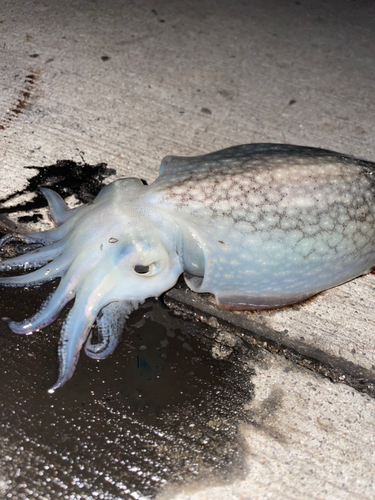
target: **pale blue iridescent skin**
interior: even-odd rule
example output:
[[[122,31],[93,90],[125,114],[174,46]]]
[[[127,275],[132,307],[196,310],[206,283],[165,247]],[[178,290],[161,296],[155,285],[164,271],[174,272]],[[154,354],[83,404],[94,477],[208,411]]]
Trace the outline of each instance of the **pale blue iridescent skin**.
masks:
[[[295,303],[368,272],[375,266],[375,164],[325,150],[284,145],[255,144],[235,147],[202,156],[189,158],[167,157],[163,159],[158,178],[149,186],[134,178],[117,180],[103,189],[92,203],[70,210],[55,192],[42,188],[58,228],[40,233],[7,235],[0,244],[13,240],[44,245],[36,250],[2,262],[2,269],[40,267],[35,271],[21,276],[1,278],[0,285],[19,286],[38,284],[60,277],[58,288],[33,317],[21,322],[5,320],[15,333],[30,333],[51,324],[69,300],[75,300],[62,328],[59,349],[60,366],[58,379],[50,392],[61,386],[73,375],[83,343],[87,355],[100,360],[111,354],[119,341],[126,318],[148,297],[156,297],[173,287],[182,271],[189,286],[195,291],[213,293],[219,307],[230,309],[267,309]],[[99,337],[93,341],[90,331],[96,321]]]

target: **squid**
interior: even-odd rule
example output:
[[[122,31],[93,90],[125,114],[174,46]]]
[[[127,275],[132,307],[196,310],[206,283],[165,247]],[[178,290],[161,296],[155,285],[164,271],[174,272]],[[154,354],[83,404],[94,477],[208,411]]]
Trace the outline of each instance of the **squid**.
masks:
[[[246,144],[195,157],[167,156],[162,160],[158,178],[150,186],[135,178],[119,179],[106,186],[92,202],[70,209],[56,192],[44,187],[40,188],[48,203],[51,215],[56,225],[55,229],[34,233],[5,235],[0,242],[0,246],[16,241],[30,245],[31,251],[0,262],[3,271],[19,269],[32,272],[0,278],[1,286],[31,286],[60,278],[59,285],[34,316],[19,322],[4,318],[10,329],[19,334],[28,334],[46,327],[55,320],[68,302],[75,301],[64,322],[58,347],[59,375],[50,393],[65,384],[73,375],[81,349],[91,358],[104,359],[112,353],[120,340],[126,319],[149,297],[157,297],[173,287],[182,273],[192,291],[214,294],[218,307],[233,310],[271,309],[294,304],[371,271],[375,264],[375,163],[323,149],[279,144]]]

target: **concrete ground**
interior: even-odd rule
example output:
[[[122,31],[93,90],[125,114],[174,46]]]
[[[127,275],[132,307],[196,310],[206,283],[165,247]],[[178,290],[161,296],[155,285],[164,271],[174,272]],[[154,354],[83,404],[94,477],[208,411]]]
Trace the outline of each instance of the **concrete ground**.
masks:
[[[1,200],[12,197],[4,206],[18,205],[27,198],[12,195],[23,191],[36,171],[25,166],[46,167],[64,159],[94,165],[104,161],[114,172],[106,182],[122,176],[137,176],[151,181],[156,178],[160,160],[165,154],[196,155],[247,142],[281,142],[328,148],[375,161],[374,83],[375,79],[375,4],[368,0],[305,0],[161,1],[3,0],[0,5],[0,114]],[[255,393],[248,405],[254,416],[252,422],[238,422],[240,436],[245,446],[245,466],[223,484],[207,475],[181,485],[168,484],[157,498],[196,499],[368,499],[375,498],[375,405],[374,394],[375,372],[375,275],[369,275],[322,294],[305,304],[279,311],[256,313],[223,313],[214,308],[209,298],[199,298],[180,289],[170,292],[170,303],[221,328],[235,325],[239,336],[247,335],[262,350],[262,361],[253,361]],[[44,211],[39,227],[48,224]]]

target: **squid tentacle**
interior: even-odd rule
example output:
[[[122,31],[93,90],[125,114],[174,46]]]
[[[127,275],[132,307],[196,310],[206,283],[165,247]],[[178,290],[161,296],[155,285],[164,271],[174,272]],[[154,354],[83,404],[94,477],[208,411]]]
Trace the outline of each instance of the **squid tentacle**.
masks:
[[[100,301],[91,295],[88,298],[86,292],[78,292],[75,302],[66,319],[63,325],[60,338],[58,351],[59,361],[59,374],[56,382],[47,392],[52,393],[58,388],[65,384],[72,376],[79,358],[80,351],[89,333],[97,315],[101,307]],[[88,303],[92,304],[92,308],[87,306]]]
[[[132,311],[138,308],[140,301],[119,301],[117,302],[112,302],[105,306],[101,311],[101,315],[96,320],[98,330],[96,331],[97,341],[93,343],[93,331],[91,331],[84,347],[85,354],[91,358],[99,360],[104,359],[113,353],[121,339],[122,333],[126,320]]]
[[[53,260],[62,254],[64,250],[65,246],[61,242],[57,242],[35,250],[15,257],[10,259],[4,260],[0,262],[0,270],[11,270],[15,268],[23,267],[25,269],[30,269],[39,267]]]
[[[70,219],[76,212],[81,207],[77,207],[71,210],[66,203],[60,195],[56,192],[48,188],[42,187],[39,190],[47,200],[49,207],[50,214],[55,223],[60,226]]]
[[[76,259],[73,264],[70,264],[71,259],[69,255],[64,255],[53,263],[60,261],[65,266],[61,265],[59,274],[62,278],[57,288],[43,304],[40,310],[32,317],[20,322],[15,322],[7,318],[2,318],[15,333],[28,333],[44,327],[53,322],[61,311],[69,301],[73,299],[80,285],[90,270],[95,264],[95,260],[90,261],[89,265],[83,263],[81,259]],[[37,273],[43,271],[45,267],[26,275],[16,277],[0,279],[0,284],[4,284],[5,279],[26,278],[32,276],[36,276]],[[48,279],[53,279],[49,276],[44,281]]]
[[[76,217],[71,217],[70,219],[56,228],[48,230],[35,233],[17,233],[7,234],[3,236],[0,240],[0,249],[4,246],[9,243],[18,241],[24,243],[38,243],[42,245],[49,245],[63,239],[64,237],[72,232],[72,229],[76,221]],[[77,208],[80,209],[85,206],[82,206]]]
[[[62,255],[48,264],[30,273],[22,275],[16,276],[4,277],[0,278],[0,284],[3,286],[23,286],[28,285],[35,286],[52,280],[65,274],[69,265],[69,259],[66,255]]]
[[[28,334],[45,327],[52,323],[58,316],[67,303],[74,298],[74,291],[69,289],[64,283],[60,283],[56,291],[49,295],[36,314],[31,317],[19,322],[13,321],[5,317],[1,318],[15,334]]]
[[[34,236],[41,233],[8,233],[10,234],[6,234],[1,238],[0,239],[0,248],[2,248],[9,243],[19,242],[24,243],[35,243],[35,241]]]

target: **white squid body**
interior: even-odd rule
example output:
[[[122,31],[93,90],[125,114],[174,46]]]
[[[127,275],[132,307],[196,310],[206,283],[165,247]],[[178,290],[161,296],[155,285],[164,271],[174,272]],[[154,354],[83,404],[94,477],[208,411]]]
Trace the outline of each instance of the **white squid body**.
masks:
[[[40,233],[5,235],[0,244],[15,240],[43,246],[26,254],[1,262],[2,269],[40,267],[27,275],[0,278],[0,285],[17,286],[34,285],[61,277],[58,287],[33,317],[18,323],[3,317],[15,333],[30,333],[53,322],[66,304],[74,298],[74,304],[63,325],[59,346],[59,377],[50,392],[63,385],[73,375],[83,343],[86,354],[100,360],[111,354],[119,341],[126,318],[148,297],[156,297],[173,287],[183,271],[188,284],[194,291],[214,293],[219,307],[230,309],[267,309],[295,303],[368,272],[375,266],[375,164],[330,151],[289,145],[251,144],[230,148],[206,155],[191,158],[167,157],[162,160],[158,179],[148,187],[136,178],[120,179],[105,187],[92,203],[70,210],[58,194],[46,188],[40,188],[48,201],[51,214],[58,228]],[[90,332],[95,321],[98,327],[96,341]]]

